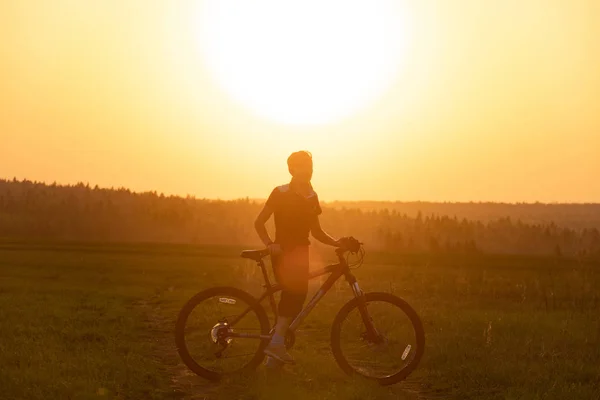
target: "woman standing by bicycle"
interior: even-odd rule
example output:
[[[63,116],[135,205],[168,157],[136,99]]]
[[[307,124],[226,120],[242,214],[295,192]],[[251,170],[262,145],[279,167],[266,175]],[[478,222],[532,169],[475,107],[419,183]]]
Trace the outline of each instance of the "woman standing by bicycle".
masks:
[[[261,240],[269,249],[275,276],[283,288],[278,308],[278,316],[274,334],[264,353],[283,363],[293,363],[294,359],[287,353],[285,345],[285,336],[290,323],[302,308],[307,295],[309,270],[309,232],[317,240],[330,246],[340,246],[340,241],[333,238],[321,229],[318,217],[322,212],[317,195],[311,184],[313,169],[312,154],[306,151],[299,151],[291,154],[287,159],[288,169],[292,177],[290,183],[274,188],[255,222],[255,228]],[[264,224],[274,214],[275,230],[275,240],[271,240]]]
[[[312,176],[312,158],[310,153],[302,151],[293,154],[287,159],[292,182],[274,189],[256,220],[255,227],[261,239],[268,249],[242,250],[241,257],[255,261],[265,279],[265,292],[258,299],[238,288],[226,286],[208,288],[194,295],[182,308],[176,321],[175,338],[178,352],[185,364],[196,374],[215,381],[226,375],[256,368],[268,354],[267,367],[295,362],[285,349],[294,345],[294,333],[303,320],[338,279],[344,277],[354,297],[343,305],[333,320],[331,327],[331,351],[338,365],[348,374],[355,374],[378,381],[382,385],[394,384],[406,378],[417,366],[423,354],[425,340],[423,326],[417,313],[406,301],[390,293],[380,292],[363,292],[351,270],[362,265],[364,254],[361,242],[349,236],[336,240],[322,230],[319,221],[321,210],[317,196],[310,183]],[[338,247],[335,251],[338,262],[309,274],[309,232],[316,239],[326,244]],[[326,275],[330,275],[307,305],[303,306],[307,293],[309,279]],[[270,254],[278,285],[271,285],[263,259]],[[267,314],[260,302],[267,298],[278,319],[273,329]],[[274,241],[270,239],[264,224],[274,214],[276,232]],[[282,290],[280,304],[276,305],[273,294]],[[348,254],[358,254],[355,264],[348,262]]]

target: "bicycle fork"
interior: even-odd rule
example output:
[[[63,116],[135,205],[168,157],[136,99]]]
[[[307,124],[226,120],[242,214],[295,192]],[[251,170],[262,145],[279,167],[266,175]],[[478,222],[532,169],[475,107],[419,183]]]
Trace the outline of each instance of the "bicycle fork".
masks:
[[[379,333],[375,327],[372,318],[369,313],[367,308],[367,304],[365,295],[360,288],[356,279],[350,272],[344,274],[347,281],[352,289],[354,296],[358,302],[358,308],[361,318],[366,329],[366,333],[368,340],[375,343],[379,343],[382,339]]]

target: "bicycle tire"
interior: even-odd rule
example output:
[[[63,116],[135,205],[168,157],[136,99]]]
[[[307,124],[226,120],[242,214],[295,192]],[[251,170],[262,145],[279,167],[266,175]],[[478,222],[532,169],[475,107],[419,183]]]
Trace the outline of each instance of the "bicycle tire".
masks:
[[[268,317],[264,309],[252,295],[240,289],[232,287],[215,287],[200,292],[191,298],[182,308],[179,313],[175,328],[175,339],[177,350],[184,364],[192,371],[198,375],[212,381],[218,381],[226,374],[205,368],[196,362],[189,352],[185,337],[185,329],[187,320],[194,308],[206,300],[216,296],[230,296],[244,301],[255,313],[258,318],[260,325],[260,330],[262,335],[268,335],[270,328]],[[256,352],[251,360],[242,367],[234,372],[239,372],[255,369],[263,360],[265,356],[263,352],[268,343],[267,341],[255,339],[259,342]]]
[[[335,360],[343,371],[350,375],[357,374],[373,380],[377,381],[382,385],[389,385],[397,383],[405,379],[418,365],[424,353],[425,337],[423,326],[421,321],[415,310],[404,300],[392,294],[379,292],[364,293],[366,303],[377,301],[386,302],[398,307],[407,315],[412,324],[416,339],[416,346],[415,355],[410,363],[398,372],[392,375],[378,378],[369,376],[362,374],[351,366],[346,359],[341,348],[341,332],[342,324],[350,312],[359,306],[359,299],[355,298],[344,305],[340,310],[336,316],[333,323],[331,333],[331,346]]]

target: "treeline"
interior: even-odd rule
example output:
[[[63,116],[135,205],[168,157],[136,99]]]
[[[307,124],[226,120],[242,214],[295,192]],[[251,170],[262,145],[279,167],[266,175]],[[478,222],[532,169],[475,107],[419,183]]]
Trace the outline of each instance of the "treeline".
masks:
[[[575,229],[594,228],[600,228],[600,204],[594,203],[575,203],[571,204],[563,203],[504,203],[482,202],[429,202],[415,201],[411,202],[387,201],[335,201],[327,204],[336,208],[359,208],[365,211],[379,211],[385,209],[392,210],[411,217],[415,217],[420,213],[424,215],[444,215],[455,216],[460,219],[464,218],[471,220],[486,222],[509,216],[515,221],[519,220],[524,223],[531,224],[541,224],[553,222],[558,225]]]
[[[13,180],[0,180],[0,237],[7,239],[39,239],[126,242],[153,242],[213,244],[258,245],[258,239],[252,224],[262,205],[262,201],[243,199],[232,201],[222,201],[189,197],[165,196],[156,192],[135,193],[125,188],[101,188],[82,183],[75,185],[62,185]],[[353,235],[361,239],[369,247],[399,252],[472,253],[539,254],[600,260],[600,232],[597,227],[573,228],[551,222],[527,223],[511,215],[487,220],[471,220],[454,216],[418,212],[413,216],[388,208],[367,209],[339,207],[324,204],[321,220],[324,228],[335,236]]]

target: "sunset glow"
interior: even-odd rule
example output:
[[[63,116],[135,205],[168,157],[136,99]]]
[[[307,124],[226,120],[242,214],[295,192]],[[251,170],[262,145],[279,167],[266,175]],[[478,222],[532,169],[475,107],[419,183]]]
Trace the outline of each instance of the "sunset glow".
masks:
[[[315,165],[313,183],[322,200],[539,201],[600,201],[600,185],[594,185],[600,170],[600,52],[600,2],[584,0],[539,2],[443,0],[403,1],[281,1],[185,0],[174,2],[150,2],[143,0],[93,2],[24,0],[0,2],[0,176],[71,184],[78,182],[211,198],[264,198],[274,186],[290,179],[285,162],[291,152],[305,148],[313,153]]]
[[[374,99],[389,87],[390,81],[396,77],[404,57],[410,32],[407,11],[401,8],[402,2],[383,0],[335,1],[300,0],[289,2],[270,0],[243,2],[232,0],[210,0],[199,9],[199,46],[212,73],[222,87],[239,102],[257,114],[280,122],[294,124],[311,124],[328,122],[347,115]]]

